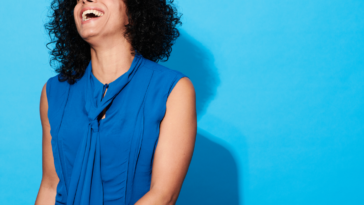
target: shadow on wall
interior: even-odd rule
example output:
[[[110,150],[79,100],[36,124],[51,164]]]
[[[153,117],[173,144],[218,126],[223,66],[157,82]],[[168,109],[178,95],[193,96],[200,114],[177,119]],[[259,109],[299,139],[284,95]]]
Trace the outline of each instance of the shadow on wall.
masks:
[[[196,139],[195,149],[190,166],[177,202],[176,205],[239,205],[238,173],[236,162],[229,150],[217,143],[209,139],[216,138],[204,132],[203,133],[199,132]]]
[[[183,184],[179,197],[177,201],[177,205],[220,205],[224,204],[235,205],[239,204],[238,172],[236,163],[232,154],[223,143],[216,143],[210,139],[216,139],[216,137],[206,132],[199,130],[196,139],[194,154],[186,177]],[[172,69],[180,71],[189,77],[193,83],[196,91],[198,120],[204,115],[210,102],[214,99],[217,88],[220,82],[212,54],[199,43],[190,37],[185,32],[181,31],[181,35],[175,43],[171,57],[167,62],[158,62]]]
[[[193,83],[196,93],[196,99],[198,118],[204,115],[209,104],[213,99],[216,93],[217,87],[219,86],[220,82],[217,71],[217,69],[214,64],[214,60],[213,55],[198,42],[188,36],[185,32],[181,31],[181,35],[178,39],[173,47],[172,54],[167,62],[159,62],[160,64],[172,69],[177,70],[183,73],[190,78]]]

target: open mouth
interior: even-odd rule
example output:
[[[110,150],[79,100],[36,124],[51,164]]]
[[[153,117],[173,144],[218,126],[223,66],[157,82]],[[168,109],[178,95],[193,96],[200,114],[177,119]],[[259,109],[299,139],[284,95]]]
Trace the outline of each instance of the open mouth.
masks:
[[[91,19],[98,18],[104,15],[103,14],[103,13],[99,11],[95,10],[85,10],[82,14],[82,21],[86,21]]]

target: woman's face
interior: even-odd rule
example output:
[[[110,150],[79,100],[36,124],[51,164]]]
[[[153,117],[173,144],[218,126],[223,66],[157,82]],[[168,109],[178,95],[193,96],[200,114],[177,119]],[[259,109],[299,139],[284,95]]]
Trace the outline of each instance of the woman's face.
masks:
[[[74,17],[76,25],[78,32],[83,39],[89,43],[94,44],[103,38],[123,35],[124,27],[128,22],[128,18],[126,14],[126,6],[122,0],[74,0],[78,2],[77,3],[74,9]]]

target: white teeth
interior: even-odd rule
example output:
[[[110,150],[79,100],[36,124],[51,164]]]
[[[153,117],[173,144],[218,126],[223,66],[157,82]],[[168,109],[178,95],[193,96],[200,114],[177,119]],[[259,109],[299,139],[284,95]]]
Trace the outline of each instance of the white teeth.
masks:
[[[92,13],[96,16],[101,17],[99,16],[103,16],[103,13],[100,12],[96,10],[87,10],[83,12],[82,15],[82,20],[84,21],[86,21],[92,18],[87,18],[86,15]]]

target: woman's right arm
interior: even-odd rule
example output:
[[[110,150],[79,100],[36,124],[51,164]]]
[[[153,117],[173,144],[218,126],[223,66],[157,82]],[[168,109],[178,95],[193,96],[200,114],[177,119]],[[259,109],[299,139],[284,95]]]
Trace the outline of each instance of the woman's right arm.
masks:
[[[52,151],[51,142],[50,126],[48,118],[48,102],[46,92],[46,82],[42,90],[41,94],[40,105],[40,115],[42,127],[42,171],[43,171],[42,175],[42,179],[41,183],[35,203],[35,205],[54,205],[55,201],[57,186],[59,179],[56,172],[53,159],[53,155]]]

